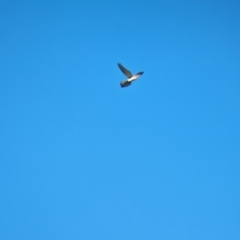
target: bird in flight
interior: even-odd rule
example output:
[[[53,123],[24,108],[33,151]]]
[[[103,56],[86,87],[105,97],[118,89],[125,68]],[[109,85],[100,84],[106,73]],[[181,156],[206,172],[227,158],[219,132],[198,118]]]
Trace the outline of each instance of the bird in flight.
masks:
[[[120,84],[121,87],[126,87],[130,86],[132,82],[136,80],[144,73],[143,71],[139,72],[138,73],[134,75],[128,70],[119,63],[118,62],[118,66],[123,73],[127,78],[127,80],[121,81]]]

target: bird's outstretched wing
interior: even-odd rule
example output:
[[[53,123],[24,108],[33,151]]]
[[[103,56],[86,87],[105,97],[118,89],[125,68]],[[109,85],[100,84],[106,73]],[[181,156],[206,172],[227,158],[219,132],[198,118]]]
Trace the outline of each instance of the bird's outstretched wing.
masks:
[[[126,80],[121,82],[120,81],[120,85],[123,89],[123,87],[127,87],[131,85],[131,82],[130,82]]]
[[[125,75],[129,78],[131,78],[133,76],[131,72],[124,67],[119,63],[118,62],[118,66],[123,73]]]

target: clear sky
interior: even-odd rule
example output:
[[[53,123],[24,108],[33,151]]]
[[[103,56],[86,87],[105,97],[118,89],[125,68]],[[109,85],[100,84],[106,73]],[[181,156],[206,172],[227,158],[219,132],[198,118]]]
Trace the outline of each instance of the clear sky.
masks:
[[[120,0],[57,1],[41,0],[0,0],[0,203],[0,240],[76,240],[113,240],[162,240],[240,240],[240,39],[240,2],[236,0],[188,0],[184,1],[166,0]],[[120,88],[119,82],[126,78],[117,67],[118,61],[134,73],[144,70],[144,75],[129,88]]]

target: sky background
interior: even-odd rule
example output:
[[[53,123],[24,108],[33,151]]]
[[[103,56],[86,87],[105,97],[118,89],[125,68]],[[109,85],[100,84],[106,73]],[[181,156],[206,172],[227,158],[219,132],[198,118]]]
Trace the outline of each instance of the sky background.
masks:
[[[74,1],[0,0],[0,230],[0,240],[56,240],[72,239],[95,240],[134,240],[194,240],[240,240],[240,38],[240,2],[236,0],[221,1],[193,0],[180,1],[170,0],[140,0],[102,0]],[[134,73],[144,71],[144,75],[129,87],[121,89],[119,83],[126,78],[116,66],[118,61]]]

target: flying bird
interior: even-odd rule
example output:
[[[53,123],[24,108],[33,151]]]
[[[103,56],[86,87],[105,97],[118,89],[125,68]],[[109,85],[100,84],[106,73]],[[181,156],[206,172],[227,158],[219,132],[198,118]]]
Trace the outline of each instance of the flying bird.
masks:
[[[128,70],[119,63],[118,62],[118,66],[123,73],[128,79],[121,82],[120,81],[120,86],[122,87],[126,87],[130,86],[132,82],[136,80],[144,73],[143,71],[139,72],[138,73],[134,75]]]

